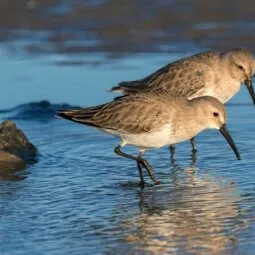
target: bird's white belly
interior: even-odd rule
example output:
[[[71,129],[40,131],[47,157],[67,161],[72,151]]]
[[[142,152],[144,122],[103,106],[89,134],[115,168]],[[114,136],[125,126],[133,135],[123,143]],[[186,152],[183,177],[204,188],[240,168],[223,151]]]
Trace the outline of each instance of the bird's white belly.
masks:
[[[133,145],[138,147],[151,148],[158,148],[162,147],[166,145],[172,144],[171,133],[171,124],[166,124],[159,129],[155,131],[148,132],[139,134],[124,133],[116,131],[112,131],[110,132],[106,130],[104,130],[108,133],[110,133],[113,135],[120,137],[122,141],[122,145],[128,144]]]

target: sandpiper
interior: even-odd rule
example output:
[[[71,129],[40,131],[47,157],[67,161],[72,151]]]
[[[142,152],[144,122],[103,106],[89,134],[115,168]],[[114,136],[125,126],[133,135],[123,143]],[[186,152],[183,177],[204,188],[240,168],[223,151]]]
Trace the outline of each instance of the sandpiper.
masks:
[[[252,54],[249,50],[242,48],[236,48],[225,52],[207,51],[191,56],[169,64],[143,79],[132,81],[122,82],[117,86],[112,88],[112,92],[120,92],[126,95],[147,91],[153,91],[159,89],[165,89],[179,95],[186,97],[187,99],[191,99],[202,96],[211,96],[217,98],[220,102],[224,104],[230,100],[240,89],[241,83],[245,83],[255,106],[255,96],[251,78],[255,71],[255,61]],[[193,151],[196,150],[194,138],[191,140]]]
[[[212,128],[220,130],[234,151],[238,159],[241,159],[238,151],[226,127],[226,112],[222,103],[213,97],[205,96],[189,100],[183,97],[174,95],[164,90],[160,90],[153,92],[138,93],[133,95],[120,97],[108,103],[93,107],[82,109],[61,110],[57,112],[57,116],[79,123],[94,127],[109,134],[119,137],[121,141],[114,151],[119,155],[136,161],[140,176],[140,185],[144,185],[144,181],[142,167],[146,169],[150,177],[155,184],[159,183],[154,174],[150,165],[143,157],[144,152],[148,149],[159,148],[167,145],[174,144],[190,139],[205,129]],[[120,148],[128,144],[139,148],[139,153],[137,157],[122,152]]]

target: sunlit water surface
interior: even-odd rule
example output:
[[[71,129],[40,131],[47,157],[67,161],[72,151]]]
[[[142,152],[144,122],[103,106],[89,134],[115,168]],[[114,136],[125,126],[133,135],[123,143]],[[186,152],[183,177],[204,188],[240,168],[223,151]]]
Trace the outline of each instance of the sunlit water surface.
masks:
[[[228,126],[242,157],[242,161],[237,161],[232,150],[218,131],[207,131],[197,137],[197,161],[192,160],[190,146],[188,142],[176,146],[176,154],[171,159],[168,148],[150,151],[145,154],[161,184],[157,186],[150,185],[142,190],[138,185],[139,177],[135,162],[114,155],[113,150],[119,140],[89,128],[52,117],[55,107],[39,112],[31,105],[9,109],[19,104],[47,99],[53,103],[67,103],[86,106],[102,103],[115,97],[106,91],[120,81],[139,79],[170,62],[206,49],[246,46],[252,50],[253,23],[249,21],[253,15],[251,5],[245,4],[237,5],[245,15],[237,18],[234,4],[230,12],[213,4],[206,7],[203,1],[197,1],[190,5],[176,2],[178,8],[161,6],[156,17],[149,19],[140,15],[145,6],[130,0],[131,7],[124,10],[136,10],[139,22],[130,15],[125,15],[131,23],[126,21],[121,12],[118,22],[112,22],[108,10],[113,8],[106,4],[100,15],[91,16],[85,7],[83,15],[62,15],[56,28],[56,19],[41,11],[44,1],[28,1],[29,11],[22,5],[17,7],[17,1],[7,1],[11,8],[3,9],[3,13],[13,14],[4,16],[14,29],[3,35],[2,40],[7,36],[5,47],[0,49],[1,88],[0,99],[0,112],[0,119],[13,119],[40,151],[38,162],[0,182],[0,255],[9,255],[126,254],[255,254],[255,140],[254,136],[255,112],[245,87],[228,106]],[[216,19],[222,11],[222,22],[204,22],[213,9]],[[90,29],[97,41],[92,42],[82,24],[94,24]],[[203,17],[196,15],[196,9],[193,4],[202,2],[197,12]],[[130,147],[125,150],[135,155],[137,151]],[[19,46],[28,50],[18,55]],[[24,15],[17,19],[15,9]],[[83,42],[71,45],[77,38]],[[187,19],[184,26],[180,17]],[[117,8],[123,9],[121,0]],[[151,32],[154,28],[152,21],[156,22],[155,31]],[[127,26],[118,28],[125,21]],[[174,13],[162,12],[162,8]],[[48,54],[38,56],[35,52]],[[117,1],[108,1],[115,6]],[[20,19],[29,19],[21,24]],[[192,12],[191,16],[187,15],[187,10]],[[161,30],[164,24],[170,25]],[[162,0],[158,3],[170,3]],[[80,6],[73,5],[80,11]],[[147,184],[152,182],[147,178]]]
[[[228,105],[229,119],[229,129],[241,154],[242,160],[238,161],[227,143],[218,131],[208,131],[198,136],[197,142],[198,150],[196,163],[192,161],[189,142],[177,145],[174,159],[170,158],[168,148],[146,152],[146,158],[152,165],[157,176],[163,184],[156,186],[149,186],[143,189],[138,186],[138,172],[134,162],[114,155],[113,149],[118,143],[118,139],[106,135],[90,128],[59,119],[51,119],[47,121],[27,120],[16,120],[17,125],[23,129],[40,151],[39,162],[18,175],[27,177],[20,181],[1,181],[0,186],[0,207],[1,223],[0,228],[1,254],[123,254],[253,254],[255,247],[255,202],[254,117],[255,113],[253,105]],[[137,153],[133,148],[126,148],[129,153]]]

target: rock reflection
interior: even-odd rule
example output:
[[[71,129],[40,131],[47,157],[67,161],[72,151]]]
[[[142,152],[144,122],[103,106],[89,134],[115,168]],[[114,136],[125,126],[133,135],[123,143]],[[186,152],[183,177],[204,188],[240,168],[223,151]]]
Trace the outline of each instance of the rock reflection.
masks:
[[[130,233],[124,237],[125,242],[132,243],[136,251],[151,254],[173,254],[181,252],[199,254],[221,254],[237,241],[234,234],[234,230],[238,227],[239,210],[238,205],[241,199],[238,193],[235,185],[224,180],[219,181],[206,174],[202,175],[197,173],[197,170],[194,165],[185,169],[175,164],[170,178],[171,182],[160,187],[144,190],[139,193],[139,198],[140,214],[138,218],[122,222],[126,233]]]
[[[26,164],[21,160],[14,161],[8,162],[2,162],[0,159],[0,180],[10,180],[14,181],[21,180],[25,179],[27,177],[20,175],[18,175],[17,172],[20,171],[24,170],[26,168]]]

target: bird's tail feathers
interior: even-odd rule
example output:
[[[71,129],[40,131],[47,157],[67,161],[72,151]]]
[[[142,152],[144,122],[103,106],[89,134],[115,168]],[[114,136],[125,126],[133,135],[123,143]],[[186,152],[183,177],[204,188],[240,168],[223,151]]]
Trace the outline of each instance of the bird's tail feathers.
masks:
[[[111,88],[110,92],[114,92],[121,93],[125,95],[136,94],[134,93],[140,92],[145,89],[146,89],[146,87],[142,82],[141,84],[137,82],[122,82],[118,84],[118,85]]]
[[[98,112],[98,110],[103,106],[98,106],[96,107],[87,108],[80,110],[82,109],[77,109],[61,110],[57,111],[56,116],[59,117],[72,121],[83,124],[92,126],[96,126],[95,125],[92,120],[93,115]]]

